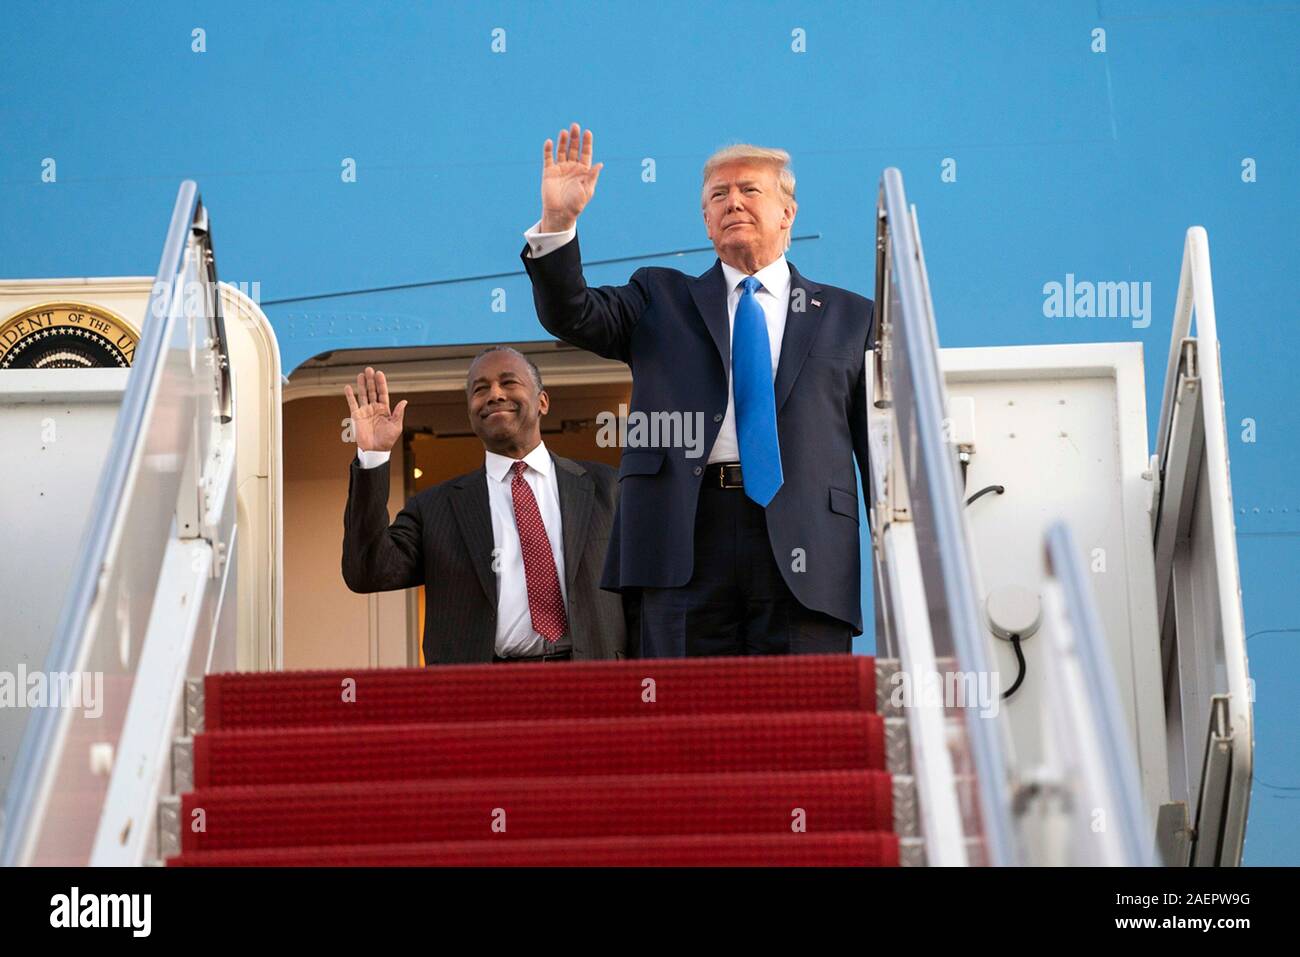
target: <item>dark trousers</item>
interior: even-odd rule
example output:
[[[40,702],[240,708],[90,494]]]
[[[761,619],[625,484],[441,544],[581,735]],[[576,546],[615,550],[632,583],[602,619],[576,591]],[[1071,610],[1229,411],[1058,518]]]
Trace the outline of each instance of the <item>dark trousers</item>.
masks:
[[[788,588],[775,561],[767,530],[765,512],[739,488],[719,488],[706,482],[700,493],[694,531],[694,566],[692,580],[678,588],[643,588],[640,594],[640,658],[808,653],[850,653],[853,632],[850,624],[802,606]]]

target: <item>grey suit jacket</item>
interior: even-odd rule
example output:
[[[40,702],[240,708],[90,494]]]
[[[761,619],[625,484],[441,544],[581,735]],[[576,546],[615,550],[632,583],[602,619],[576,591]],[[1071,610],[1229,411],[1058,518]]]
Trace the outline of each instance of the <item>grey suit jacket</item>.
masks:
[[[423,648],[426,664],[492,661],[496,635],[497,575],[492,568],[494,541],[484,467],[432,487],[410,498],[391,526],[388,521],[389,464],[363,470],[353,458],[344,521],[342,573],[351,591],[364,593],[424,586],[426,602]],[[618,495],[617,472],[605,464],[573,461],[553,454],[559,491],[569,624],[574,659],[623,658],[628,651],[623,603],[619,595],[600,590],[599,583]]]

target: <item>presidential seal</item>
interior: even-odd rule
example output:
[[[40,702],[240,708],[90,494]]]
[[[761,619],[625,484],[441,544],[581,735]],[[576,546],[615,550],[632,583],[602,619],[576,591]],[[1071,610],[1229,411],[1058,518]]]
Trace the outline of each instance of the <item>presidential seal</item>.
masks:
[[[138,332],[120,316],[99,306],[74,302],[52,302],[26,308],[0,322],[0,369],[105,368],[126,368],[131,365],[139,336]]]

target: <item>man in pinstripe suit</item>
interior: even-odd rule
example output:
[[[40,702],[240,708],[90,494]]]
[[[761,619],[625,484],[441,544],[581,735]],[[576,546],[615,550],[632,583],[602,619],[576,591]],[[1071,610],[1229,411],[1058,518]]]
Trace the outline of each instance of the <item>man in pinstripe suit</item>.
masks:
[[[540,423],[550,404],[536,366],[515,349],[499,346],[483,351],[470,366],[466,385],[470,425],[485,447],[485,466],[413,495],[390,526],[388,521],[389,453],[401,435],[406,399],[391,409],[385,375],[369,368],[357,376],[357,390],[345,387],[359,452],[352,464],[344,524],[342,572],[349,589],[362,593],[424,586],[426,603],[423,649],[427,664],[474,662],[535,662],[625,657],[628,651],[622,598],[598,588],[619,491],[615,470],[605,464],[573,461],[550,453],[542,442]]]

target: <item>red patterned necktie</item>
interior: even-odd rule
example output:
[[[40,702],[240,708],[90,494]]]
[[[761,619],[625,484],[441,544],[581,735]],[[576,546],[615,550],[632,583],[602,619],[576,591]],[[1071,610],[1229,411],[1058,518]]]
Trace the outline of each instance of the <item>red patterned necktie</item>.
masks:
[[[555,642],[567,632],[567,620],[554,557],[544,524],[533,492],[523,474],[528,465],[521,460],[512,465],[513,476],[511,488],[513,504],[524,564],[528,599],[533,628],[548,641]]]

